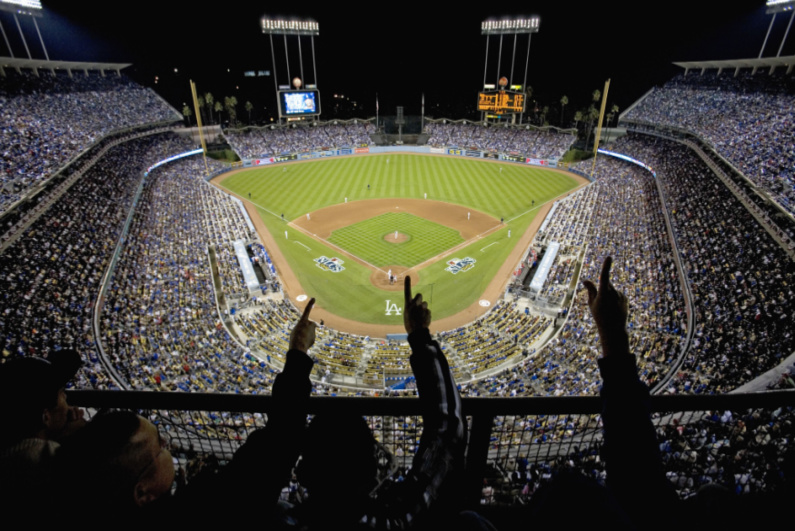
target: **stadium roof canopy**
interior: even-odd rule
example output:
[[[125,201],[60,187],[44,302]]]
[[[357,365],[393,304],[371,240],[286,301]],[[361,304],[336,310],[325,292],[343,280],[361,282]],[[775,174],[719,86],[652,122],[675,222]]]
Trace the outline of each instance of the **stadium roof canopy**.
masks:
[[[60,61],[53,61],[5,57],[0,57],[0,76],[5,76],[5,68],[13,68],[19,72],[23,69],[28,69],[33,71],[37,76],[39,70],[44,69],[52,71],[54,74],[58,70],[65,70],[71,77],[73,70],[82,71],[87,74],[90,71],[99,71],[104,75],[106,70],[115,71],[118,75],[122,69],[129,67],[132,63],[103,63]]]
[[[703,61],[680,62],[673,62],[674,65],[684,68],[686,72],[692,69],[700,70],[703,72],[709,69],[718,69],[718,74],[727,69],[734,69],[736,76],[740,69],[747,68],[752,68],[754,73],[761,68],[769,68],[771,73],[778,67],[787,67],[787,74],[792,73],[795,63],[795,55],[791,56],[744,59]]]

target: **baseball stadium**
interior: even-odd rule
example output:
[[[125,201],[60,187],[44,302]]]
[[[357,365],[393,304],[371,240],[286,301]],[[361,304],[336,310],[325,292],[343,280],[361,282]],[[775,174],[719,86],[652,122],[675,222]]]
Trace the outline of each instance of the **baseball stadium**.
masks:
[[[419,93],[411,84],[365,91],[331,58],[350,55],[352,19],[262,15],[251,41],[259,44],[257,66],[201,77],[210,66],[157,68],[111,47],[93,46],[119,59],[74,60],[84,35],[56,36],[57,19],[82,10],[32,1],[0,0],[0,127],[0,269],[3,346],[0,382],[12,428],[3,436],[2,481],[8,514],[32,510],[32,494],[71,485],[64,504],[82,502],[133,519],[156,514],[164,522],[187,523],[206,506],[255,505],[279,526],[409,528],[449,525],[480,530],[555,521],[572,502],[592,510],[565,517],[568,528],[603,518],[631,528],[668,527],[677,513],[694,523],[720,528],[755,522],[764,508],[782,504],[794,483],[791,444],[795,411],[795,55],[787,55],[794,2],[772,1],[753,12],[733,13],[763,49],[712,60],[660,60],[651,48],[642,53],[655,72],[590,63],[601,80],[597,90],[581,91],[561,73],[563,97],[537,73],[557,61],[538,16],[483,16],[479,28],[431,37],[441,43],[456,38],[474,73],[456,83],[434,81]],[[699,57],[713,48],[688,44],[679,57]],[[390,78],[373,67],[373,85],[382,88]],[[374,471],[358,473],[358,461],[371,461]],[[132,442],[153,436],[151,451]],[[233,47],[237,28],[220,40]]]

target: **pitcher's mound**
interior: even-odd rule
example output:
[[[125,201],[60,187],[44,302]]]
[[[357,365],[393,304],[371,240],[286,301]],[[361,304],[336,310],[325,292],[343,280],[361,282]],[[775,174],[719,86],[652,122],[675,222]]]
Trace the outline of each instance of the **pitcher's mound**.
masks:
[[[399,232],[398,231],[397,236],[394,232],[390,232],[383,237],[384,241],[388,243],[395,243],[395,244],[404,242],[409,240],[409,236],[403,233]]]

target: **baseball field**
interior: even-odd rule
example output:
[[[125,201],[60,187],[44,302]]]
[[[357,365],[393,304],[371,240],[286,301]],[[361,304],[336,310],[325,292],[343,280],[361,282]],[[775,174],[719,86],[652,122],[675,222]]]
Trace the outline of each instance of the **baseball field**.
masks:
[[[357,156],[246,169],[220,177],[216,183],[245,201],[263,239],[277,266],[287,296],[301,308],[306,296],[317,299],[313,318],[344,330],[378,336],[402,330],[402,283],[405,275],[411,275],[415,291],[422,292],[432,311],[435,323],[444,320],[448,327],[458,321],[467,322],[493,304],[527,246],[541,218],[532,223],[538,214],[548,210],[550,202],[583,184],[584,180],[564,172],[516,164],[431,155],[394,154]]]

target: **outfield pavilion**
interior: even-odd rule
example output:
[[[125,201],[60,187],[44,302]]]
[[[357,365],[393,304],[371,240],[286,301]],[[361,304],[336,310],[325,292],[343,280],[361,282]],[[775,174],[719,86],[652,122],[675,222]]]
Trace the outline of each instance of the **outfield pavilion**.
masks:
[[[659,416],[659,435],[673,447],[686,447],[698,465],[711,437],[733,437],[738,418],[753,430],[752,443],[732,442],[751,456],[783,447],[792,394],[724,396],[732,390],[788,384],[778,376],[791,366],[792,267],[791,176],[771,181],[770,172],[791,166],[791,141],[775,128],[758,127],[764,140],[737,145],[719,136],[720,116],[699,129],[691,123],[664,123],[654,113],[660,102],[702,113],[705,93],[712,107],[732,106],[731,95],[754,88],[757,102],[741,111],[792,124],[792,76],[759,72],[728,82],[712,74],[703,79],[677,79],[632,107],[622,118],[631,133],[612,149],[654,167],[656,174],[610,156],[599,159],[592,185],[558,205],[536,242],[539,249],[557,242],[561,247],[545,284],[531,296],[513,290],[487,318],[443,339],[459,362],[457,370],[470,397],[516,397],[512,400],[472,400],[472,485],[489,478],[501,503],[520,500],[525,485],[536,485],[549,470],[572,465],[597,476],[598,422],[594,400],[515,399],[521,396],[594,395],[596,346],[582,298],[575,295],[579,278],[592,278],[605,253],[590,242],[614,246],[609,254],[630,265],[621,275],[635,307],[644,308],[633,329],[633,348],[642,350],[644,378],[662,394],[717,394],[721,396],[655,400],[657,410],[678,413]],[[161,423],[173,426],[174,447],[194,445],[227,455],[263,416],[227,413],[241,410],[230,393],[268,394],[296,310],[276,297],[267,297],[231,320],[224,315],[222,303],[246,296],[230,242],[253,237],[239,206],[203,182],[204,165],[189,157],[155,169],[144,178],[145,168],[194,146],[170,132],[179,115],[157,96],[123,78],[102,77],[106,65],[72,65],[89,73],[74,80],[62,68],[50,76],[46,62],[30,62],[3,78],[4,120],[16,136],[4,148],[3,271],[5,356],[42,354],[68,346],[78,348],[88,364],[79,382],[80,388],[190,391],[187,395],[87,392],[74,396],[88,406],[115,403],[145,409]],[[375,350],[360,338],[327,330],[332,346],[317,353],[316,394],[411,395],[411,390],[391,389],[385,372],[350,385],[345,371],[368,375],[372,356],[341,356],[337,353]],[[380,438],[408,457],[421,424],[411,401],[363,399],[347,406],[373,416]],[[452,123],[429,126],[430,136],[439,145],[483,150],[515,140],[516,130]],[[706,462],[688,475],[672,456],[669,475],[685,496],[709,476],[730,482]],[[326,139],[341,138],[336,148],[353,148],[367,135],[364,123],[342,133],[337,123],[315,128]],[[749,459],[742,490],[765,492],[758,460]],[[533,130],[533,146],[557,146],[559,134]],[[396,346],[379,366],[397,370],[406,350]],[[129,103],[124,121],[104,109],[120,98]],[[245,411],[268,411],[266,398],[246,402]],[[756,171],[754,145],[763,150],[765,171]],[[475,337],[488,337],[494,352],[479,350]],[[727,419],[700,411],[735,410]],[[315,402],[318,411],[331,407],[331,398]],[[563,153],[531,152],[552,160]],[[709,226],[719,204],[719,226]],[[64,144],[64,127],[75,134]],[[686,430],[671,430],[673,418]],[[278,288],[278,272],[268,280]],[[691,198],[683,190],[704,192]],[[176,199],[174,190],[189,190]]]

